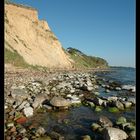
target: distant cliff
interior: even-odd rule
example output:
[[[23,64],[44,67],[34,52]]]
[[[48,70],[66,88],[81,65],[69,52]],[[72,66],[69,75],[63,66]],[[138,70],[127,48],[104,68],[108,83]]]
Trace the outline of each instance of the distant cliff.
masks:
[[[22,5],[12,4],[5,4],[5,53],[6,58],[7,56],[7,61],[9,57],[14,58],[16,54],[20,59],[20,57],[27,63],[31,65],[36,65],[51,68],[71,68],[72,66],[71,61],[67,54],[63,51],[61,44],[49,27],[46,21],[42,20],[38,20],[38,13],[36,9]],[[10,56],[9,56],[11,51],[12,55]]]
[[[108,67],[108,64],[106,60],[102,58],[93,56],[89,56],[85,54],[79,50],[74,48],[69,48],[66,50],[67,52],[70,56],[70,58],[74,60],[74,66],[77,68],[104,68]]]

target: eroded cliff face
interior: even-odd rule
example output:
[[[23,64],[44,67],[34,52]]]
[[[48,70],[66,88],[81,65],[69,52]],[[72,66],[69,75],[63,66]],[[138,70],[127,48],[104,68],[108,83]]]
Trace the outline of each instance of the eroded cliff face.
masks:
[[[36,10],[34,9],[24,7],[12,4],[5,4],[5,43],[8,45],[5,45],[6,48],[12,50],[10,51],[16,50],[25,60],[28,64],[35,65],[43,66],[51,68],[71,68],[72,64],[70,59],[67,54],[63,51],[61,44],[49,27],[46,21],[41,20],[38,20],[38,14]]]

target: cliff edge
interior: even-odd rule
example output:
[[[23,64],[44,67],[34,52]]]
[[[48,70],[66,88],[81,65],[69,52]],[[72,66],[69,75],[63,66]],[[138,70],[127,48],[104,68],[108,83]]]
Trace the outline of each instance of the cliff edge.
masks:
[[[17,52],[28,64],[33,65],[41,66],[51,68],[72,68],[72,64],[71,61],[72,61],[69,57],[63,50],[61,44],[49,27],[48,23],[46,21],[38,19],[38,13],[35,9],[17,5],[15,4],[5,4],[5,48],[10,51],[13,52]]]

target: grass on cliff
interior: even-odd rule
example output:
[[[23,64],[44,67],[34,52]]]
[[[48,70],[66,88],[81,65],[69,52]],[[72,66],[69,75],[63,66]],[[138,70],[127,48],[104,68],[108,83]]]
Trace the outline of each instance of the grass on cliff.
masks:
[[[104,68],[108,67],[108,63],[102,58],[90,56],[85,55],[85,54],[78,50],[74,48],[68,48],[67,52],[68,52],[72,60],[73,59],[75,62],[75,67],[80,68],[98,68],[96,67]]]
[[[4,58],[5,63],[9,63],[15,65],[13,66],[18,66],[26,68],[29,67],[29,64],[26,63],[22,56],[21,56],[17,53],[18,52],[14,50],[13,52],[9,50],[6,48],[5,47]]]
[[[49,68],[45,67],[35,65],[31,65],[26,62],[25,62],[24,58],[20,55],[19,55],[17,51],[15,49],[13,52],[6,48],[5,47],[4,57],[4,61],[5,63],[9,63],[13,65],[18,67],[31,69],[36,70],[40,70],[47,71],[48,69]]]

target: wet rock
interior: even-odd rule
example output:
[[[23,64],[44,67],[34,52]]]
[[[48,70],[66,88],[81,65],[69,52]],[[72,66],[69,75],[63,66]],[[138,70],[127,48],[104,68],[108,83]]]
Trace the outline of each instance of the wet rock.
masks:
[[[135,131],[131,131],[129,134],[130,139],[135,140],[136,138],[136,131],[134,130]]]
[[[116,122],[117,125],[119,125],[127,122],[126,118],[124,117],[119,117]]]
[[[70,105],[70,101],[67,100],[61,97],[56,97],[56,96],[52,98],[50,102],[51,105],[58,107],[62,107],[69,106]]]
[[[124,140],[128,138],[128,134],[127,136],[126,132],[124,132],[124,131],[117,128],[110,127],[106,127],[108,128],[105,128],[103,132],[103,136],[105,140]]]
[[[136,98],[134,97],[129,97],[128,96],[127,101],[132,102],[135,106],[136,102]]]
[[[119,112],[119,109],[115,107],[110,107],[109,106],[108,111],[114,113]]]
[[[111,91],[109,89],[105,89],[105,92],[108,93]]]
[[[115,107],[116,107],[120,110],[124,110],[124,105],[119,101],[114,101],[113,103]]]
[[[109,101],[117,101],[118,97],[112,96],[111,96],[106,99]]]
[[[123,101],[124,107],[126,108],[130,108],[132,105],[132,103],[127,101]]]
[[[105,116],[100,116],[99,120],[99,124],[103,127],[112,127],[113,125],[113,124],[110,119]]]
[[[98,112],[102,111],[103,107],[101,106],[96,106],[95,109],[96,112]]]
[[[96,123],[92,123],[92,125],[91,126],[93,131],[94,131],[98,130],[101,126],[100,125]]]
[[[27,107],[26,109],[25,107],[23,111],[26,117],[29,117],[33,115],[33,108],[31,107]]]
[[[91,137],[88,135],[84,135],[86,136],[82,136],[82,140],[91,140]]]
[[[122,89],[120,87],[116,87],[115,90],[120,91]]]

